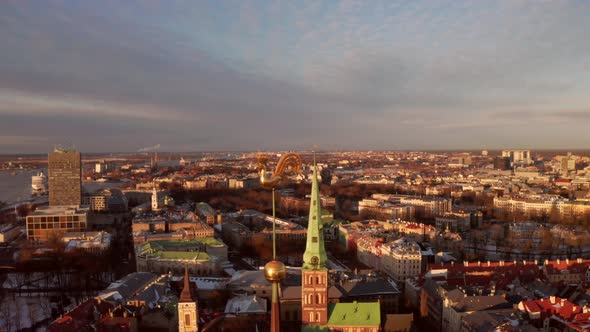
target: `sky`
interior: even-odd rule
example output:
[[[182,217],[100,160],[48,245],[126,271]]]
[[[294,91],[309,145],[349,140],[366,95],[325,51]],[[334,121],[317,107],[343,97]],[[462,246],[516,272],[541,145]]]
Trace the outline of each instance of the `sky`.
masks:
[[[81,152],[120,152],[160,144],[163,151],[309,150],[315,145],[324,150],[473,149],[525,148],[536,149],[588,148],[590,140],[590,1],[500,0],[463,1],[459,0],[284,1],[66,0],[41,1],[9,0],[0,1],[0,153],[46,153],[56,145],[75,145]]]

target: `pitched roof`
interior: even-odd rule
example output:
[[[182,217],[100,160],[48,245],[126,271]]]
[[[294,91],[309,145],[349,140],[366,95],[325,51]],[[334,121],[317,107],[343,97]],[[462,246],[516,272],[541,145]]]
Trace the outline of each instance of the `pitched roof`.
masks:
[[[184,302],[182,303],[191,302],[195,302],[192,297],[190,287],[190,282],[188,273],[188,269],[189,268],[185,267],[184,286],[181,292],[179,302]]]
[[[456,311],[461,312],[465,312],[480,311],[500,309],[510,308],[513,306],[509,303],[508,303],[504,297],[500,295],[494,296],[467,296],[460,300],[457,304],[453,305]]]
[[[554,315],[558,316],[566,320],[570,320],[577,314],[582,313],[582,307],[576,305],[566,299],[550,296],[552,297],[541,299],[528,301],[524,301],[519,304],[519,309],[531,313],[539,313],[541,319]]]
[[[123,278],[112,283],[104,290],[100,294],[99,296],[107,300],[111,295],[115,295],[115,291],[119,294],[122,299],[126,300],[135,294],[149,284],[157,279],[158,275],[148,272],[135,272],[128,275]]]
[[[375,278],[368,280],[353,280],[345,282],[343,285],[336,285],[343,290],[343,293],[349,296],[362,296],[369,295],[392,294],[400,294],[399,289],[395,285],[383,278]]]
[[[267,309],[266,300],[263,299],[254,295],[245,295],[232,298],[227,302],[225,309],[225,313],[241,313],[239,314],[248,313],[266,313]]]
[[[381,323],[380,311],[380,303],[378,302],[360,303],[355,301],[351,303],[335,303],[329,305],[329,315],[328,326],[374,326],[378,327]]]

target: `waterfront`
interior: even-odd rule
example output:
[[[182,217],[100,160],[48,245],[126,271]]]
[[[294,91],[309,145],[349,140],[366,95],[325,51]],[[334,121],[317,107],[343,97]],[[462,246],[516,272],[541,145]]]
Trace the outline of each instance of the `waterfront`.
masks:
[[[46,169],[37,169],[33,170],[0,171],[0,201],[10,203],[30,199],[31,197],[31,177],[40,171],[46,173]]]

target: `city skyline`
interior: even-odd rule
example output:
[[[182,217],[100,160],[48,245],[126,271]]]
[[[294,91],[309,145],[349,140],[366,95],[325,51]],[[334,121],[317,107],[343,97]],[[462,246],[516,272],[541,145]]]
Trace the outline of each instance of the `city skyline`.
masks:
[[[394,1],[359,3],[353,1],[288,3],[166,2],[37,3],[22,1],[0,3],[0,116],[0,153],[47,153],[54,144],[75,144],[81,152],[134,151],[147,145],[162,144],[162,151],[267,150],[309,150],[317,143],[324,150],[418,150],[526,148],[537,149],[583,149],[590,134],[584,127],[590,117],[590,100],[586,95],[590,80],[584,73],[589,63],[590,45],[585,38],[590,22],[584,18],[590,3],[567,1],[398,2]]]

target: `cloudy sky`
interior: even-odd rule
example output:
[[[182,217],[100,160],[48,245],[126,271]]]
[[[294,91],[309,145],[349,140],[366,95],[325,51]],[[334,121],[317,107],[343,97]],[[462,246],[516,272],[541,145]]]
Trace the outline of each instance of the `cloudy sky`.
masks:
[[[169,151],[308,149],[316,144],[322,149],[400,149],[589,148],[590,132],[590,1],[495,0],[383,1],[174,1],[170,0],[32,1],[7,0],[0,2],[0,153],[47,152],[56,144],[75,144],[82,152],[131,151],[156,144]]]

